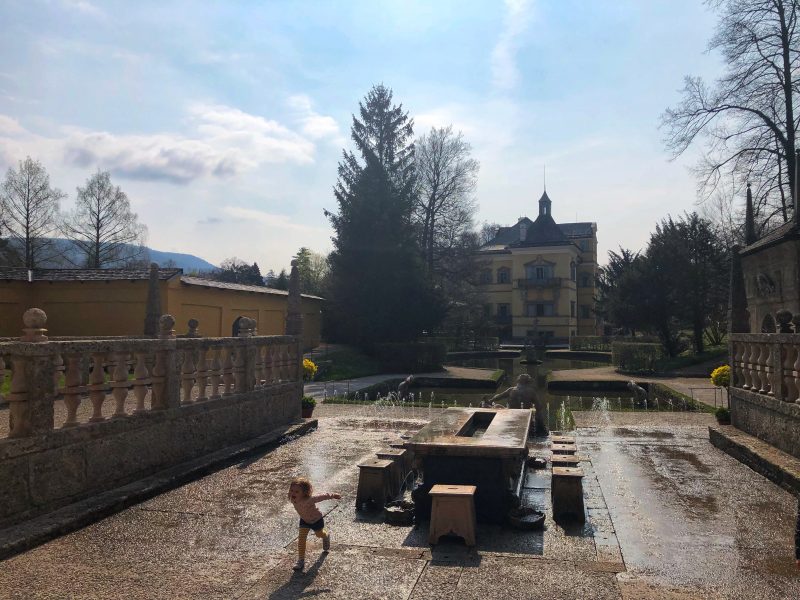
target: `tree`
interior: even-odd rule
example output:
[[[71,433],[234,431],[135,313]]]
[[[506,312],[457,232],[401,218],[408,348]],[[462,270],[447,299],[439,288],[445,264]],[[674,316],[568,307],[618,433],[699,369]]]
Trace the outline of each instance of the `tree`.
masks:
[[[289,276],[285,268],[282,269],[277,277],[275,277],[272,288],[285,291],[289,289]]]
[[[489,242],[495,238],[501,226],[497,223],[491,222],[483,222],[480,226],[478,232],[478,240],[480,245],[483,245]]]
[[[205,274],[208,279],[224,282],[247,285],[264,286],[265,282],[261,275],[259,267],[255,262],[251,265],[235,257],[223,260],[218,269]]]
[[[146,252],[145,243],[147,228],[138,222],[137,214],[131,211],[129,199],[119,186],[114,186],[111,181],[109,172],[98,171],[87,180],[85,187],[78,187],[75,209],[66,217],[63,227],[64,234],[79,249],[85,267],[97,269],[125,265],[137,260]]]
[[[442,302],[426,277],[412,220],[414,204],[414,165],[413,122],[400,106],[392,105],[392,91],[382,85],[373,87],[359,106],[359,117],[353,116],[351,135],[360,156],[346,151],[338,167],[339,176],[334,192],[338,205],[338,213],[326,212],[335,230],[334,249],[329,258],[331,271],[325,322],[330,339],[352,343],[368,350],[379,341],[402,341],[415,338],[438,323],[443,315]]]
[[[699,78],[686,76],[682,101],[677,107],[668,109],[662,116],[662,125],[667,131],[665,142],[675,158],[700,139],[705,141],[706,154],[697,168],[702,196],[707,198],[723,183],[731,179],[740,190],[747,181],[753,181],[756,217],[767,223],[773,219],[784,222],[789,220],[795,186],[795,150],[798,119],[794,109],[794,97],[798,92],[798,81],[794,76],[800,64],[800,33],[796,27],[800,3],[796,0],[707,0],[721,14],[717,30],[710,42],[709,50],[720,50],[727,66],[725,74],[710,88]]]
[[[307,294],[318,295],[322,295],[325,282],[330,270],[327,257],[321,254],[312,251],[305,247],[301,247],[295,257],[298,262],[301,292]]]
[[[416,191],[415,219],[420,229],[421,245],[426,265],[430,272],[435,272],[437,261],[445,254],[463,246],[463,236],[473,228],[472,218],[476,208],[473,194],[476,186],[479,167],[478,161],[470,157],[471,147],[464,139],[462,133],[454,134],[451,126],[444,128],[432,128],[428,134],[421,137],[415,144],[416,171],[418,187]]]
[[[597,278],[597,290],[598,294],[595,311],[600,316],[608,323],[613,324],[622,330],[624,334],[636,335],[636,329],[641,329],[645,324],[641,312],[642,301],[641,292],[641,271],[640,264],[643,259],[639,253],[620,247],[619,253],[609,250],[607,265],[599,268]]]
[[[9,168],[0,191],[0,208],[8,234],[11,249],[18,257],[18,263],[28,269],[33,269],[58,255],[58,250],[50,236],[55,230],[60,200],[67,196],[58,189],[50,186],[49,176],[40,162],[27,157],[24,161],[20,161],[17,169]]]

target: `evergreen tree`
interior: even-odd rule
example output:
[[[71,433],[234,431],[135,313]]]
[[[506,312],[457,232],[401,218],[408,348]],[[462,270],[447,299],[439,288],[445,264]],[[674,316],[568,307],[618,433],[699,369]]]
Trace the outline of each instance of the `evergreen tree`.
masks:
[[[353,116],[351,135],[360,156],[346,151],[338,168],[339,178],[334,190],[339,209],[337,214],[326,212],[335,230],[334,249],[329,258],[331,272],[325,323],[330,338],[369,349],[376,342],[410,340],[439,323],[443,315],[443,303],[426,278],[412,220],[414,201],[414,163],[413,122],[400,106],[392,105],[392,91],[382,85],[373,86],[360,106],[359,117]]]
[[[281,269],[280,273],[274,280],[272,287],[275,289],[287,291],[289,287],[289,277],[285,268]]]

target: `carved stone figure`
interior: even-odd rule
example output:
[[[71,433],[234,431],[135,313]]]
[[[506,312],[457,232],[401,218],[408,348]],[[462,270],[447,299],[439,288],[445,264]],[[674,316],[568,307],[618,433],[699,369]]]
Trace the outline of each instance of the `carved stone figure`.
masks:
[[[516,409],[523,408],[528,409],[535,408],[535,424],[536,432],[540,435],[545,435],[549,432],[545,420],[545,411],[544,404],[538,397],[532,378],[527,374],[520,374],[517,380],[517,384],[496,395],[487,403],[491,405],[500,400],[505,398],[509,398],[508,408]]]
[[[410,394],[409,389],[414,381],[414,376],[410,374],[404,381],[399,384],[398,389],[398,395],[400,400],[404,401],[408,398]]]
[[[648,397],[648,393],[645,389],[638,385],[635,381],[632,380],[627,384],[627,388],[633,393],[635,399],[641,402],[645,402]]]

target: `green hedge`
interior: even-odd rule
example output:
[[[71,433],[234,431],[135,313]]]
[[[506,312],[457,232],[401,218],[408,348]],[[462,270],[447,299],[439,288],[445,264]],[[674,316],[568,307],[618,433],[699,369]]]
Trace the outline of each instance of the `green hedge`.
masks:
[[[636,373],[654,373],[657,369],[657,361],[663,357],[664,353],[661,344],[653,343],[641,343],[619,342],[615,341],[612,345],[612,363],[621,371]]]
[[[657,336],[640,336],[636,337],[624,336],[574,336],[570,338],[570,350],[581,351],[579,350],[608,352],[612,351],[612,346],[614,342],[640,343],[659,343]]]
[[[499,337],[493,337],[462,338],[456,337],[436,336],[427,338],[425,341],[429,343],[439,343],[444,344],[448,352],[487,350],[496,350],[499,345]]]
[[[441,370],[446,359],[447,351],[445,344],[438,342],[409,342],[405,343],[384,343],[375,345],[375,354],[385,370],[391,372],[402,372],[415,373],[436,371]]]

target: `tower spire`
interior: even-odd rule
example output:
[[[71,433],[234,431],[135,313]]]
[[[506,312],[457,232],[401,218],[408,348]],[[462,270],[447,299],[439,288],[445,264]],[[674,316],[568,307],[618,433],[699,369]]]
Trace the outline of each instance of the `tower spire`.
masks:
[[[750,245],[756,241],[756,236],[754,218],[754,212],[752,198],[751,186],[749,182],[747,183],[746,206],[745,229],[745,244]]]

